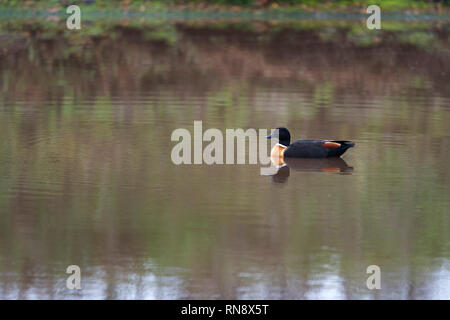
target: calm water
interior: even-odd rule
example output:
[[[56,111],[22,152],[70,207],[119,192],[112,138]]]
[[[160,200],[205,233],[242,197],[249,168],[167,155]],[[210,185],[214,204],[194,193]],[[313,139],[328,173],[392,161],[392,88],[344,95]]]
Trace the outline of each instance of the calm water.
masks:
[[[319,31],[297,28],[269,32],[277,27],[258,22],[251,31],[228,27],[214,28],[177,24],[157,36],[150,29],[116,28],[114,35],[83,37],[40,36],[13,32],[0,34],[0,202],[0,299],[76,298],[115,299],[241,298],[276,299],[450,299],[450,86],[449,30],[435,24],[405,33],[384,33],[369,44],[357,32],[337,31],[332,24]],[[339,160],[292,161],[274,177],[260,176],[260,165],[174,165],[171,161],[171,132],[178,127],[193,130],[193,121],[202,120],[204,129],[288,127],[295,138],[349,139],[357,144]],[[65,288],[68,265],[81,266],[83,290],[76,291]],[[374,264],[382,268],[382,290],[368,290],[366,268]]]

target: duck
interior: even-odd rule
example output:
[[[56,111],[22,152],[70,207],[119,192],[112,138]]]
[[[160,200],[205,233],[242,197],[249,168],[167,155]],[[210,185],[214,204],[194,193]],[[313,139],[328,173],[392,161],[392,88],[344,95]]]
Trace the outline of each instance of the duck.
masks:
[[[284,163],[283,158],[322,158],[339,157],[345,153],[350,148],[355,146],[355,142],[340,140],[297,140],[290,144],[291,136],[289,130],[284,127],[277,127],[271,135],[267,136],[267,139],[278,138],[278,142],[271,151],[271,158],[279,158],[280,165]]]

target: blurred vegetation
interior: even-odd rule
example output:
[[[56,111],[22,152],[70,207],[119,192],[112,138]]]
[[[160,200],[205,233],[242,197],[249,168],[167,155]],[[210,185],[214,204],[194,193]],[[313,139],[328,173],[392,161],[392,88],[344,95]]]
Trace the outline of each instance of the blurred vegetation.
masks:
[[[379,46],[391,44],[416,46],[428,51],[437,50],[443,52],[449,52],[447,35],[450,29],[450,24],[438,20],[433,22],[422,20],[407,22],[392,20],[383,21],[381,30],[370,30],[365,27],[365,23],[357,20],[336,19],[328,20],[303,19],[257,20],[236,19],[232,21],[228,19],[185,19],[169,21],[162,19],[152,19],[144,18],[134,19],[114,17],[104,18],[85,18],[82,23],[82,28],[76,31],[68,30],[65,26],[63,19],[56,16],[43,19],[36,18],[26,19],[4,19],[0,21],[0,35],[3,34],[6,48],[9,40],[15,37],[33,37],[37,39],[51,39],[57,37],[67,38],[70,43],[82,43],[95,38],[116,37],[125,30],[139,33],[149,40],[157,40],[172,45],[181,40],[184,27],[200,30],[215,30],[225,32],[253,33],[259,41],[268,41],[286,32],[293,32],[310,31],[324,42],[337,44],[343,41],[359,46]],[[69,47],[65,50],[73,51],[81,47]]]
[[[231,8],[238,9],[241,7],[248,8],[269,8],[274,9],[281,8],[326,9],[361,8],[367,8],[367,6],[374,4],[380,5],[382,9],[386,10],[415,9],[438,8],[450,5],[450,0],[324,0],[225,0],[151,0],[81,0],[76,3],[84,8],[93,7],[104,8],[122,6],[126,8],[136,8],[143,9],[147,8],[188,7],[195,7],[203,9]],[[15,7],[44,7],[67,6],[74,3],[68,0],[36,0],[32,1],[14,0],[0,0],[0,5]]]

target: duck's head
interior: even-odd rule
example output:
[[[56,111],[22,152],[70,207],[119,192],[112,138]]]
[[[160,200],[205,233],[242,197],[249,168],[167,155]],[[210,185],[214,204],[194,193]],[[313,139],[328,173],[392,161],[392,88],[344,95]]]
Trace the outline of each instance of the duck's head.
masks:
[[[274,138],[278,138],[280,144],[287,147],[288,146],[290,145],[290,134],[287,128],[283,127],[277,127],[271,135],[267,136],[268,139]]]

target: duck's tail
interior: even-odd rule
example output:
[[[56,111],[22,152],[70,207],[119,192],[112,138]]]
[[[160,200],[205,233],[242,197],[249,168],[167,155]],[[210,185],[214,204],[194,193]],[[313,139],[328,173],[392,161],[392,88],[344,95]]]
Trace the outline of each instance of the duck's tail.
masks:
[[[355,146],[355,143],[351,141],[331,141],[333,142],[341,144],[341,147],[343,147],[347,149]]]
[[[350,141],[331,141],[340,144],[340,147],[334,149],[330,149],[328,155],[328,157],[338,157],[342,155],[350,148],[354,147],[355,145],[355,143]]]

